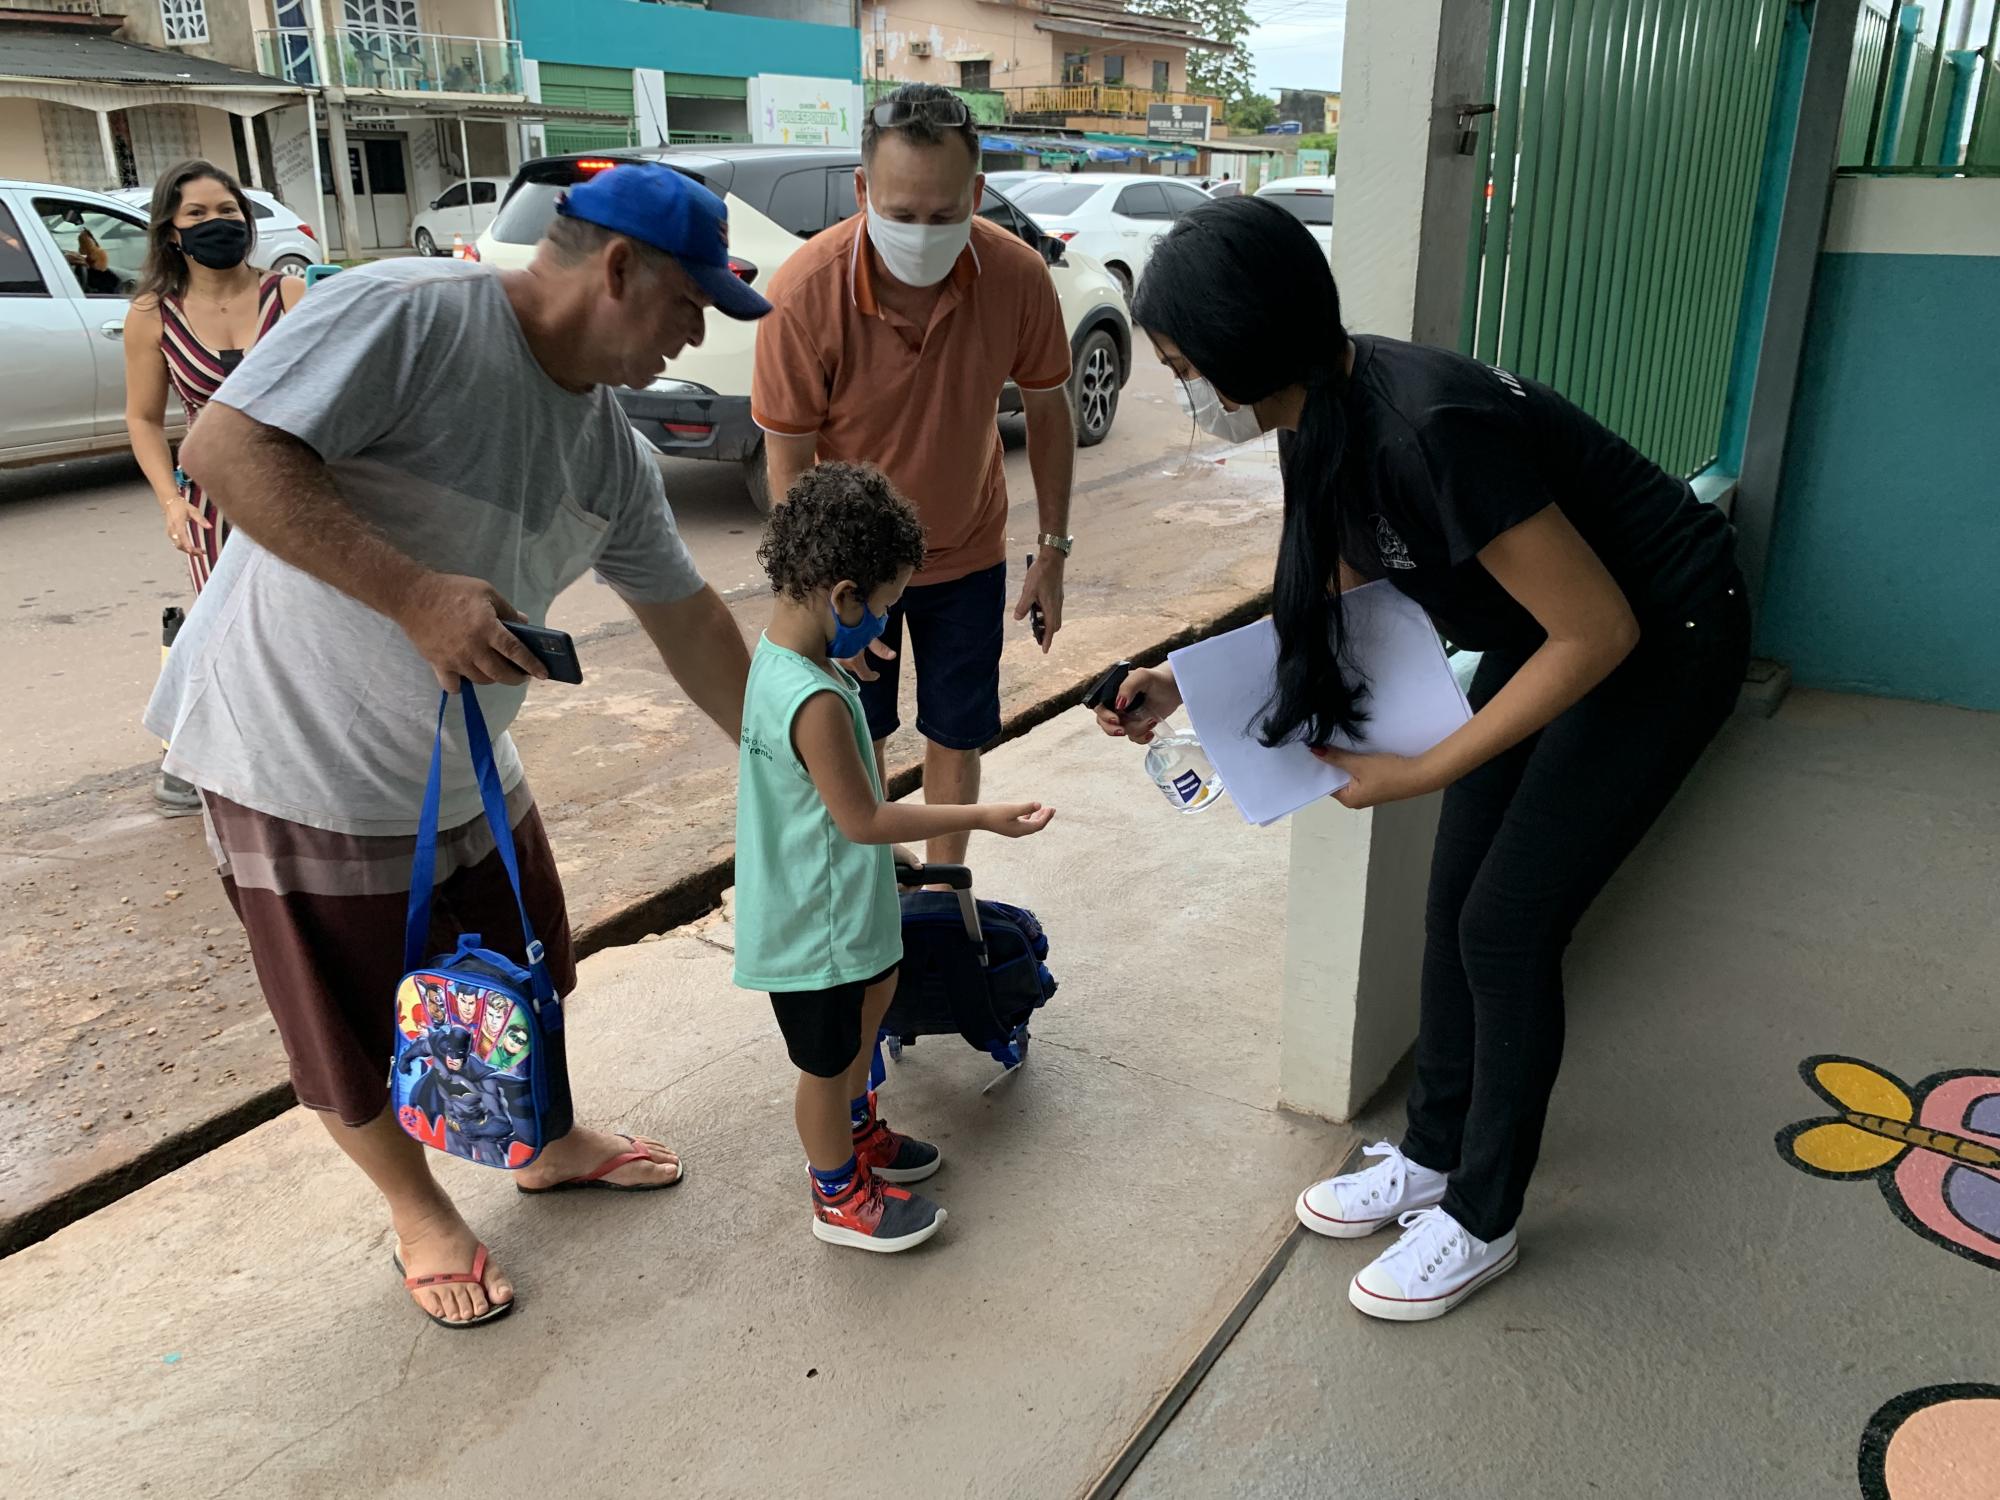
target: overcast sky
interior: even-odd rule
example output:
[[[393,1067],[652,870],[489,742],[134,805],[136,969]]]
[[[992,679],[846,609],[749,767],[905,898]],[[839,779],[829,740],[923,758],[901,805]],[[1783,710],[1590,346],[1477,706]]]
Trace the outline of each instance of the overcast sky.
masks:
[[[1340,87],[1342,54],[1347,0],[1249,0],[1250,15],[1257,24],[1247,42],[1253,57],[1257,87],[1266,91],[1293,88],[1336,90]]]

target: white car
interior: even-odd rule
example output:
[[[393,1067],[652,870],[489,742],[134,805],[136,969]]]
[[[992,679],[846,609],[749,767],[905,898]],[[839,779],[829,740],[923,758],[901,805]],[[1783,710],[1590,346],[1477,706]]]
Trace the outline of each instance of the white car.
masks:
[[[256,239],[251,262],[288,275],[303,275],[308,266],[326,263],[326,256],[311,226],[268,192],[246,187],[245,194],[251,203]],[[150,211],[152,190],[148,188],[119,189],[110,195],[138,208],[143,215]]]
[[[508,178],[494,176],[459,180],[430,202],[429,206],[412,220],[411,243],[418,254],[426,256],[451,254],[454,235],[460,235],[468,246],[490,225],[507,190]]]
[[[745,281],[762,287],[803,241],[857,212],[853,180],[860,152],[845,148],[720,146],[615,151],[539,159],[523,165],[496,218],[474,247],[474,258],[509,269],[528,265],[564,189],[622,161],[661,161],[724,196],[728,208],[730,264]],[[761,434],[749,415],[756,326],[710,314],[703,343],[668,364],[648,390],[620,389],[616,394],[633,425],[665,456],[740,462],[752,500],[762,511],[770,508]],[[1073,370],[1070,388],[1080,447],[1101,442],[1110,430],[1132,359],[1129,313],[1118,281],[1087,255],[1069,253],[990,186],[978,212],[1037,246],[1048,261],[1069,336]],[[1021,410],[1019,393],[1010,386],[1000,399],[1001,413]]]
[[[1149,263],[1155,243],[1187,212],[1212,200],[1197,187],[1175,179],[1120,173],[1077,173],[1031,184],[1014,195],[1014,202],[1051,235],[1105,265],[1128,298]]]
[[[140,277],[147,250],[146,215],[118,196],[50,184],[0,179],[0,468],[127,449],[123,331],[130,296]],[[166,415],[168,437],[177,440],[185,423],[180,405],[170,390]]]
[[[1060,174],[1047,170],[1009,170],[986,174],[986,184],[1010,198],[1017,198],[1020,192],[1033,183],[1059,180]]]
[[[1295,176],[1272,180],[1257,191],[1256,197],[1273,199],[1305,224],[1319,242],[1330,263],[1332,258],[1332,227],[1335,181],[1331,176]]]

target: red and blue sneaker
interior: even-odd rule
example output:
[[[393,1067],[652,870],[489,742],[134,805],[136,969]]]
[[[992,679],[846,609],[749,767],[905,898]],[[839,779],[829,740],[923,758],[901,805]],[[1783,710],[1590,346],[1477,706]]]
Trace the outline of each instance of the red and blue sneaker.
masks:
[[[881,1253],[893,1253],[909,1249],[931,1238],[946,1221],[947,1212],[933,1201],[902,1188],[884,1185],[863,1163],[845,1189],[829,1199],[815,1187],[811,1190],[814,1207],[813,1235],[824,1242]]]
[[[936,1146],[895,1132],[875,1113],[873,1094],[869,1098],[869,1115],[867,1123],[854,1132],[853,1141],[858,1163],[888,1183],[910,1183],[924,1180],[936,1173],[942,1165],[941,1153]]]

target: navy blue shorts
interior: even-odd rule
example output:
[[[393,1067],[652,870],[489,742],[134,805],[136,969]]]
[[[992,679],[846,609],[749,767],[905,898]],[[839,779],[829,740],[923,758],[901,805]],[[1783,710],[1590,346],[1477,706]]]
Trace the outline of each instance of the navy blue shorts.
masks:
[[[1001,733],[999,668],[1005,636],[1007,567],[1004,563],[947,583],[909,588],[889,615],[883,640],[898,652],[897,660],[868,659],[879,679],[859,685],[871,738],[884,741],[900,727],[898,704],[899,666],[904,649],[905,619],[916,665],[917,729],[927,740],[951,750],[979,750]]]

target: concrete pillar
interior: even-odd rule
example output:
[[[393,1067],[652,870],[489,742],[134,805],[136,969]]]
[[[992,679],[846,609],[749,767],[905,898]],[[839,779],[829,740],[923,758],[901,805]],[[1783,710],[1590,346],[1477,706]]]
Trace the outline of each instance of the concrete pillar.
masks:
[[[97,110],[96,115],[103,158],[107,189],[114,190],[122,186],[122,177],[117,159],[114,136],[110,124],[109,111]]]
[[[329,90],[325,99],[328,126],[330,163],[345,256],[351,260],[360,258],[362,246],[348,165],[348,142],[345,127],[343,102],[336,99],[334,91]]]
[[[247,169],[248,185],[261,190],[264,186],[253,118],[247,116],[232,115],[239,136],[242,153]]]
[[[1477,169],[1474,158],[1457,154],[1460,109],[1484,102],[1489,0],[1353,0],[1348,13],[1334,229],[1334,267],[1348,329],[1447,345],[1456,341]],[[1281,1043],[1281,1099],[1290,1108],[1339,1120],[1358,1113],[1414,1041],[1423,938],[1423,910],[1438,797],[1353,813],[1329,801],[1293,815]]]

